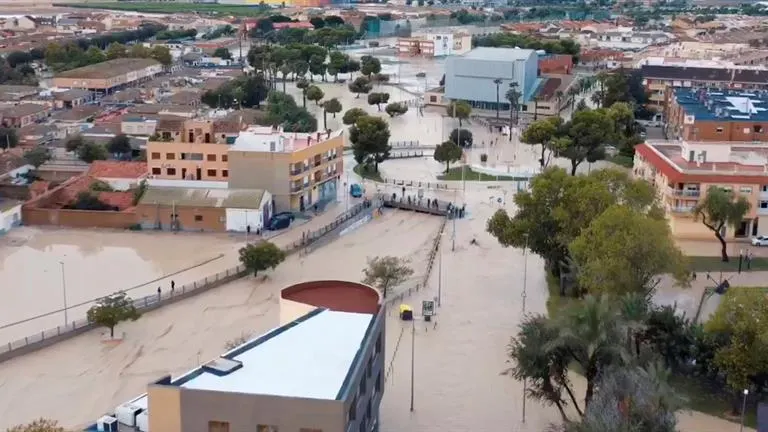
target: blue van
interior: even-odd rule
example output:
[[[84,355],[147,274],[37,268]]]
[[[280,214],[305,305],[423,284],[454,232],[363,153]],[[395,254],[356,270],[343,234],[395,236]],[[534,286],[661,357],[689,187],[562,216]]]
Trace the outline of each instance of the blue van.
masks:
[[[363,191],[364,193],[363,187],[359,184],[354,184],[350,185],[350,195],[353,197],[358,198],[363,196]]]

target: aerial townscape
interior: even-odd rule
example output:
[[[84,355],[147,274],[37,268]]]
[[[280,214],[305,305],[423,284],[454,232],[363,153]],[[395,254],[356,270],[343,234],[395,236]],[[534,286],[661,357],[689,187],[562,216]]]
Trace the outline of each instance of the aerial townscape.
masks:
[[[768,432],[768,2],[717,0],[73,0],[0,0],[0,432]]]

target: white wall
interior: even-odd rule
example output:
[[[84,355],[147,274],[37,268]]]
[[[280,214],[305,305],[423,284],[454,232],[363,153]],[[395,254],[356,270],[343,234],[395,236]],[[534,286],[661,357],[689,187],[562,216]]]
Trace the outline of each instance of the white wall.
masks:
[[[128,178],[99,178],[97,179],[106,183],[116,191],[126,191],[136,186],[140,183],[142,179]]]
[[[0,212],[0,233],[10,231],[11,228],[20,224],[21,222],[21,203],[3,212]]]
[[[255,234],[257,230],[262,230],[264,222],[263,218],[263,214],[261,210],[253,209],[246,209],[226,208],[226,231],[246,232],[247,226],[251,226],[251,232]]]

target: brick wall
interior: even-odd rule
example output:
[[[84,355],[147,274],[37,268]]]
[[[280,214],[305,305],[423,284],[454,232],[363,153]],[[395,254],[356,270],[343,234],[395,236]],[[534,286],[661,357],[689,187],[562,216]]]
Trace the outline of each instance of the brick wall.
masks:
[[[77,228],[104,228],[125,229],[137,223],[137,214],[133,211],[120,212],[106,211],[96,211],[74,210],[55,209],[35,208],[24,206],[22,209],[22,220],[25,225],[40,225],[57,226]]]

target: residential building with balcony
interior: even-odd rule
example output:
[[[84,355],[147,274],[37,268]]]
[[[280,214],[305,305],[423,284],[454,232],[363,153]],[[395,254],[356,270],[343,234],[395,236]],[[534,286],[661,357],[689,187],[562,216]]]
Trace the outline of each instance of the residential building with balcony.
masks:
[[[768,90],[748,90],[669,88],[667,97],[669,101],[665,116],[667,120],[667,134],[670,139],[676,138],[688,141],[716,141],[720,142],[741,141],[755,142],[760,141],[768,141]]]
[[[636,148],[633,172],[636,177],[645,179],[655,185],[667,214],[672,234],[676,237],[686,239],[712,239],[713,233],[699,221],[695,220],[693,210],[710,187],[719,187],[747,197],[751,205],[749,212],[737,227],[724,227],[722,234],[728,240],[768,234],[768,143],[730,142],[716,142],[662,141],[639,144]]]
[[[269,127],[252,127],[240,134],[228,152],[229,186],[235,188],[260,189],[269,190],[273,196],[276,211],[298,210],[303,211],[316,205],[321,206],[337,197],[338,182],[343,169],[343,152],[344,140],[343,131],[307,133],[289,133]]]
[[[147,143],[146,150],[149,173],[152,178],[174,180],[186,180],[227,181],[229,177],[228,160],[228,151],[238,132],[230,130],[221,130],[217,122],[209,120],[162,119],[157,122],[154,134]]]
[[[375,288],[355,282],[332,280],[320,280],[301,283],[283,289],[279,298],[279,327],[250,340],[180,376],[165,376],[149,383],[147,393],[116,407],[113,413],[101,417],[85,431],[116,430],[178,432],[379,432],[379,409],[385,387],[384,376],[386,308]]]

